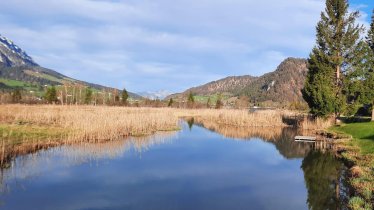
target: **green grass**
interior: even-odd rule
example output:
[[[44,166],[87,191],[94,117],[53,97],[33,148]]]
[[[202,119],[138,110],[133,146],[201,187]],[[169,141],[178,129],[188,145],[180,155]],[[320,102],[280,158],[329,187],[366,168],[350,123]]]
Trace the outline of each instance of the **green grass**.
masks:
[[[8,86],[13,87],[19,87],[21,88],[25,86],[26,85],[27,85],[29,84],[21,81],[13,80],[8,79],[0,78],[0,82]]]
[[[37,73],[33,71],[30,70],[26,70],[25,73],[35,77],[43,78],[51,81],[62,83],[63,81],[64,80],[54,77],[54,76],[43,73]]]
[[[196,102],[204,103],[208,103],[207,102],[210,97],[210,101],[211,105],[214,105],[216,102],[219,96],[218,94],[214,94],[214,95],[207,96],[201,95],[195,95],[194,98]],[[223,95],[221,96],[221,100],[227,100],[229,96]]]
[[[352,143],[360,147],[362,153],[365,154],[374,154],[374,122],[362,122],[358,123],[354,123],[344,124],[340,126],[333,127],[332,130],[338,133],[342,133],[351,135],[353,138]]]
[[[8,142],[14,145],[23,143],[30,140],[37,140],[41,141],[48,140],[58,140],[68,132],[67,130],[62,128],[49,126],[32,125],[28,124],[21,123],[17,124],[0,124],[0,138],[11,140]]]

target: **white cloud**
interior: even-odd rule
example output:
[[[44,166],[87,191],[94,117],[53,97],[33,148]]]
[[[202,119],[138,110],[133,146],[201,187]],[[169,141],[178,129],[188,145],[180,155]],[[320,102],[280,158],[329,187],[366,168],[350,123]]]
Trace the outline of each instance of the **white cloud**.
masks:
[[[0,21],[1,33],[13,40],[30,54],[42,65],[62,72],[79,79],[122,88],[124,82],[135,91],[143,91],[155,89],[168,89],[174,91],[180,91],[184,88],[217,79],[222,76],[246,74],[259,75],[275,69],[281,60],[289,56],[298,57],[307,56],[314,43],[315,26],[324,6],[323,1],[317,0],[203,0],[198,1],[184,0],[175,1],[169,0],[122,0],[115,1],[105,0],[13,0],[0,2]],[[359,20],[364,23],[364,19]]]

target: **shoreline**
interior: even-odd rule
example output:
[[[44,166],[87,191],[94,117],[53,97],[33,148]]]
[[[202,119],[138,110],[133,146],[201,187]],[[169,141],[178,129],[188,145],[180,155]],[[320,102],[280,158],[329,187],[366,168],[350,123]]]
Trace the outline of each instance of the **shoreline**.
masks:
[[[334,136],[334,143],[336,146],[335,154],[342,162],[346,166],[348,170],[347,179],[349,186],[353,191],[351,196],[349,196],[349,200],[348,204],[351,209],[372,209],[374,200],[374,161],[374,154],[362,154],[360,147],[352,141],[359,141],[349,134],[344,132],[337,131],[335,127],[333,127],[325,131],[327,135]]]

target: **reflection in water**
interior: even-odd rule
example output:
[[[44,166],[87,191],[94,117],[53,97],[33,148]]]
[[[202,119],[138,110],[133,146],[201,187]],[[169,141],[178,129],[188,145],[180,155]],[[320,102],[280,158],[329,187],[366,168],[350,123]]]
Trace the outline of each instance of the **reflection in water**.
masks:
[[[194,117],[190,118],[189,118],[186,120],[189,128],[191,131],[194,124]]]
[[[340,195],[339,187],[340,183],[340,176],[342,169],[342,163],[338,161],[334,155],[330,153],[324,153],[320,151],[312,151],[306,156],[302,162],[302,168],[304,172],[305,181],[308,192],[308,203],[309,209],[317,210],[332,209],[340,209],[342,208],[339,203]]]
[[[170,141],[177,136],[177,132],[160,132],[150,136],[134,137],[123,140],[102,142],[98,143],[82,143],[65,146],[51,148],[47,150],[36,152],[32,152],[31,154],[19,156],[12,160],[9,167],[1,169],[0,182],[0,191],[9,190],[9,188],[3,188],[8,184],[3,180],[29,179],[43,172],[47,169],[50,169],[54,167],[56,156],[59,160],[59,164],[62,164],[67,167],[70,166],[79,165],[85,163],[92,163],[101,159],[114,159],[123,155],[132,148],[139,154],[147,150],[151,147],[160,144],[164,144]]]
[[[255,138],[258,138],[271,143],[275,145],[277,149],[284,157],[289,158],[301,158],[306,156],[312,148],[313,145],[308,143],[298,142],[293,141],[294,137],[302,132],[293,128],[271,127],[238,127],[220,124],[213,122],[199,121],[198,117],[194,122],[198,122],[197,126],[198,125],[208,129],[211,131],[221,134],[226,137],[244,140],[251,140]]]
[[[340,209],[337,193],[341,165],[331,154],[313,150],[312,144],[296,142],[293,140],[298,131],[287,128],[238,128],[213,124],[203,124],[214,133],[206,130],[201,123],[197,127],[191,128],[199,120],[195,120],[184,124],[181,132],[160,133],[150,137],[140,137],[103,143],[70,145],[61,147],[57,147],[18,157],[11,161],[10,167],[1,171],[1,181],[3,193],[0,198],[5,209],[101,209],[262,209]],[[52,198],[41,202],[37,199],[46,195]]]

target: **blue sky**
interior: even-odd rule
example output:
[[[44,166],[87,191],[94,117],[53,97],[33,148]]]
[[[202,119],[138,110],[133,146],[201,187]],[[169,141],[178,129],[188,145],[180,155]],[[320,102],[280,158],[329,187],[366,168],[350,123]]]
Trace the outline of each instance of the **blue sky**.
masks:
[[[9,38],[25,50],[41,65],[78,79],[118,88],[125,87],[132,92],[167,90],[174,92],[232,75],[251,75],[258,76],[274,70],[281,61],[288,57],[307,57],[314,44],[315,36],[315,26],[324,7],[324,0],[189,0],[63,0],[14,0],[10,1],[0,1],[0,33]],[[374,6],[374,0],[350,0],[351,9],[358,9],[363,12],[359,22],[367,26]]]

